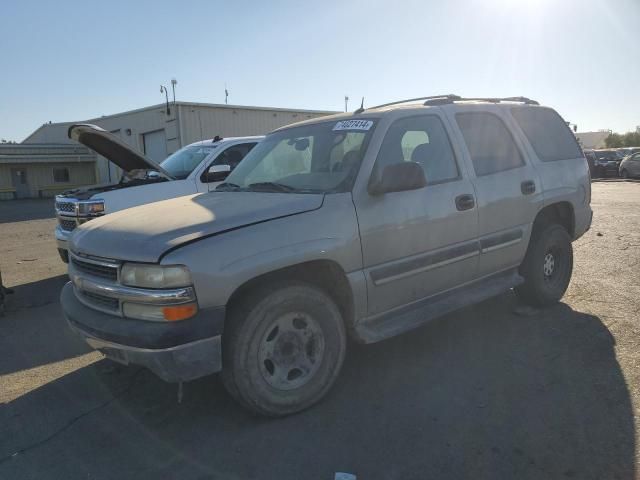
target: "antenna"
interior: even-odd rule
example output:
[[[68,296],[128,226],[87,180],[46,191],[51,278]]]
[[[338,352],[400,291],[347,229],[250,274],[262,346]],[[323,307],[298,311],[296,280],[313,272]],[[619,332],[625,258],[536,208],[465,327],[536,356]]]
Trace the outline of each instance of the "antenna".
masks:
[[[365,111],[363,104],[364,106],[364,97],[363,95],[361,102],[361,106],[353,113],[355,114],[359,114]]]

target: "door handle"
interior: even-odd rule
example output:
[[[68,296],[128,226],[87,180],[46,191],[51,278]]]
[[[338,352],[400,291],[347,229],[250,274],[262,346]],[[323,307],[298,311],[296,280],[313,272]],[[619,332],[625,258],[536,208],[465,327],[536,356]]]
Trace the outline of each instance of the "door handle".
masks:
[[[533,194],[536,190],[535,182],[532,180],[526,180],[528,181],[523,181],[521,184],[521,191],[523,195],[528,195]]]
[[[468,210],[474,208],[475,204],[475,200],[472,194],[463,194],[456,197],[455,202],[457,210],[460,211]]]

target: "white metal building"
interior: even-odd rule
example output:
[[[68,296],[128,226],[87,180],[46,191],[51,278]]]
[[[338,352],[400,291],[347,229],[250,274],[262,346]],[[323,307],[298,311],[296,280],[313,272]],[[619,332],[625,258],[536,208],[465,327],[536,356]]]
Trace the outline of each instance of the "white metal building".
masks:
[[[155,161],[159,162],[183,146],[203,139],[212,138],[218,135],[222,137],[259,135],[267,133],[279,127],[302,120],[335,113],[331,111],[308,110],[182,102],[169,103],[169,114],[165,104],[161,104],[97,118],[71,122],[44,124],[25,139],[22,144],[76,144],[66,136],[69,126],[76,123],[89,123],[97,125],[117,135],[128,144],[142,152]],[[117,168],[99,155],[96,165],[97,180],[99,183],[116,181],[120,174]]]

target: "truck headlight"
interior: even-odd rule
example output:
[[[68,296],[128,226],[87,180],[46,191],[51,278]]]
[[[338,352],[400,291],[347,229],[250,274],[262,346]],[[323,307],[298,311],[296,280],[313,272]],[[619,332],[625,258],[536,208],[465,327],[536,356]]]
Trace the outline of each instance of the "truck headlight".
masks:
[[[185,287],[192,284],[191,277],[189,271],[185,266],[179,265],[167,266],[126,263],[122,266],[120,277],[123,284],[129,286],[144,288],[153,288],[157,289],[181,287]]]
[[[103,200],[96,200],[92,201],[78,202],[78,212],[80,215],[95,216],[104,214],[105,207]]]

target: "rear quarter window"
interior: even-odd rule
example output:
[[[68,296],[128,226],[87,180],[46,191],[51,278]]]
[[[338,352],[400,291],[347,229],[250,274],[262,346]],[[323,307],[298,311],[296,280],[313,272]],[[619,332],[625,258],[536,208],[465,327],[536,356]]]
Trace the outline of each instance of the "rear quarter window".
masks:
[[[545,162],[579,158],[583,156],[574,135],[558,113],[551,109],[536,107],[518,107],[510,110],[513,116],[535,151],[539,159]]]

